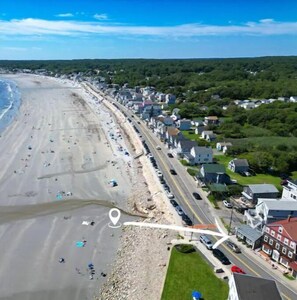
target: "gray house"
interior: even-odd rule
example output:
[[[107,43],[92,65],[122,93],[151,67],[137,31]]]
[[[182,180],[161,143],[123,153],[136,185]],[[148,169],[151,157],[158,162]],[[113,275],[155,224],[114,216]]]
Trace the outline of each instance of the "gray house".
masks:
[[[197,176],[198,178],[199,179],[208,184],[213,183],[228,184],[231,182],[230,178],[226,173],[225,166],[220,164],[203,164]]]
[[[248,171],[249,169],[249,165],[247,160],[245,159],[238,159],[236,158],[232,160],[228,163],[228,169],[229,169],[234,172],[239,173],[249,172]]]
[[[257,204],[259,198],[273,199],[278,197],[279,192],[275,186],[271,184],[253,184],[244,187],[242,194],[245,199],[249,201],[253,204]]]
[[[177,144],[177,146],[175,150],[176,154],[181,155],[179,156],[184,156],[186,154],[190,154],[191,149],[196,146],[197,146],[197,142],[185,139],[186,140],[180,140]]]

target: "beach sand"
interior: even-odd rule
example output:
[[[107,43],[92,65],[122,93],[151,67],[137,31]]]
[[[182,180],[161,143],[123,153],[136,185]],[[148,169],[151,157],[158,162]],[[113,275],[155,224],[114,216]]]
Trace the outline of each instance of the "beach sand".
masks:
[[[1,134],[0,143],[0,206],[5,206],[0,215],[0,237],[1,245],[0,268],[0,299],[22,300],[59,299],[72,300],[93,299],[106,279],[100,273],[109,273],[118,247],[121,230],[109,229],[108,208],[97,204],[96,200],[105,200],[112,202],[125,209],[128,198],[132,191],[133,163],[130,151],[124,140],[120,129],[102,104],[98,104],[96,110],[91,110],[87,102],[91,101],[81,88],[52,79],[28,75],[7,75],[6,77],[16,82],[21,90],[22,100],[20,111],[12,124]],[[90,262],[94,264],[95,272],[94,279],[90,281],[87,267]],[[85,239],[87,244],[82,248],[76,248],[76,242]],[[83,220],[94,221],[94,226],[82,226]],[[114,178],[119,185],[113,188],[107,183]],[[122,214],[121,222],[132,218]],[[65,263],[59,263],[59,257],[65,258]]]

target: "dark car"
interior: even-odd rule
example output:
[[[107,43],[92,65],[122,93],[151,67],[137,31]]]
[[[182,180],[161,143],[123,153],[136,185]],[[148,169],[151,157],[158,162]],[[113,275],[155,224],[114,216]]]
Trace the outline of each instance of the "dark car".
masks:
[[[175,200],[171,199],[170,202],[171,203],[173,207],[177,207],[178,205],[178,204]]]
[[[173,155],[171,153],[167,153],[167,155],[169,158],[173,158]]]
[[[176,206],[175,208],[177,212],[181,217],[182,213],[183,215],[184,213],[181,207],[180,206]]]
[[[225,255],[223,252],[218,249],[213,249],[213,254],[216,258],[222,262],[222,264],[227,265],[231,264],[229,260]]]
[[[202,199],[199,193],[195,192],[192,194],[195,199],[198,200],[202,200]]]
[[[184,221],[187,226],[192,226],[193,224],[193,223],[189,217],[185,214],[182,215],[182,220]]]
[[[177,175],[176,171],[174,169],[170,169],[170,173],[173,175]]]

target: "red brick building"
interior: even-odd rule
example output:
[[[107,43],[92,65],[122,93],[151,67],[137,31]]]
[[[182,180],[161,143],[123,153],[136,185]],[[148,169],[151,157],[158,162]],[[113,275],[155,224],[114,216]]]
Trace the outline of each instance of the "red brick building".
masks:
[[[263,236],[263,240],[262,249],[266,254],[270,256],[272,260],[286,267],[290,271],[292,272],[292,275],[296,277],[297,271],[297,259],[296,255],[297,235],[297,217],[292,218],[288,217],[287,219],[279,221],[274,222],[266,225]]]

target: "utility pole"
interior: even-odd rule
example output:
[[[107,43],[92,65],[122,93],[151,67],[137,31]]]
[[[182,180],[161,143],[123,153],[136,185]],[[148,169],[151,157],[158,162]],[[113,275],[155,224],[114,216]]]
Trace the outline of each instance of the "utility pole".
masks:
[[[232,222],[233,212],[233,206],[232,206],[230,218],[230,221],[228,231],[228,235],[230,235]]]

